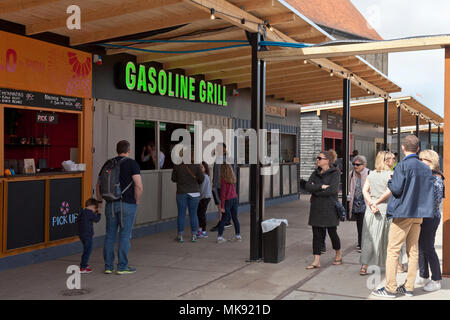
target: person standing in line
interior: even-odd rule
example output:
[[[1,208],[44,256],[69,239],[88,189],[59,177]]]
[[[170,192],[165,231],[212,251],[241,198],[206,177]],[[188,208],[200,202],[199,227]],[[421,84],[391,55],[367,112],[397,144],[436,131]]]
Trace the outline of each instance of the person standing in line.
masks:
[[[176,240],[181,243],[185,242],[183,237],[186,212],[187,208],[189,211],[189,216],[191,227],[191,242],[197,242],[198,221],[197,212],[200,196],[200,186],[203,182],[205,178],[205,175],[198,164],[188,164],[183,163],[174,166],[172,173],[172,181],[176,183],[177,187],[176,199],[178,210],[177,224],[178,230],[178,235]]]
[[[207,238],[208,236],[206,230],[206,214],[207,208],[212,196],[211,189],[211,185],[209,175],[209,166],[204,160],[200,166],[205,178],[200,187],[200,199],[197,211],[198,220],[199,222],[199,226],[197,234],[197,238]]]
[[[413,296],[414,287],[418,266],[418,241],[420,232],[420,228],[423,218],[434,218],[433,210],[429,209],[434,207],[433,181],[433,176],[430,169],[427,165],[420,161],[417,155],[420,149],[420,140],[414,135],[409,135],[402,140],[402,150],[405,156],[404,160],[397,164],[392,179],[388,181],[388,186],[392,194],[389,200],[387,208],[387,216],[393,218],[390,226],[388,244],[386,264],[386,286],[373,291],[372,294],[376,296],[388,298],[394,298],[399,294],[403,294],[410,297]],[[397,287],[397,268],[399,255],[402,245],[406,240],[406,250],[408,257],[408,271],[407,278],[404,284]]]
[[[106,231],[104,249],[105,273],[109,274],[113,273],[114,267],[114,244],[117,237],[117,232],[119,229],[118,263],[116,273],[121,275],[135,273],[137,269],[128,265],[128,255],[130,248],[130,241],[132,233],[132,228],[135,220],[137,207],[140,201],[143,191],[142,180],[138,163],[133,159],[129,158],[131,150],[129,141],[124,140],[117,142],[116,149],[118,156],[114,159],[120,163],[120,188],[122,192],[121,200],[113,201],[106,201],[105,213],[106,221]],[[99,179],[97,183],[97,200],[101,203],[103,198],[101,193]],[[104,166],[99,175],[100,179]]]
[[[443,175],[440,171],[439,156],[434,150],[425,150],[419,153],[419,159],[424,163],[429,166],[433,174],[433,191],[434,197],[433,214],[433,218],[423,218],[419,239],[419,277],[415,284],[425,284],[423,290],[430,292],[440,290],[442,277],[439,259],[434,246],[435,240],[436,232],[441,220],[440,207],[441,202],[444,196],[444,179]],[[430,281],[429,278],[429,267],[431,270],[432,276]]]
[[[317,168],[311,175],[305,186],[306,190],[312,193],[311,198],[310,212],[308,224],[312,226],[313,236],[313,249],[314,261],[305,269],[312,270],[310,269],[320,268],[320,260],[321,250],[327,231],[331,240],[333,249],[337,252],[333,264],[338,265],[342,264],[341,246],[339,237],[337,233],[337,227],[339,224],[339,219],[337,215],[335,204],[338,200],[339,172],[337,168],[333,166],[330,159],[333,159],[333,154],[328,151],[323,151],[317,157]]]
[[[367,162],[366,158],[361,155],[355,155],[353,162],[354,169],[350,172],[350,185],[349,190],[350,194],[349,211],[356,220],[357,229],[358,235],[358,243],[357,248],[358,252],[361,252],[361,243],[363,222],[366,209],[366,205],[362,191],[362,186],[364,186],[367,177],[370,171],[367,167],[366,169]]]
[[[219,218],[221,215],[221,208],[222,208],[220,200],[221,178],[220,180],[221,165],[226,163],[227,155],[226,144],[222,142],[222,163],[218,163],[217,158],[214,163],[213,168],[212,192],[213,198],[219,214]],[[212,232],[217,232],[220,224],[220,219],[214,227],[209,230]],[[225,221],[225,228],[231,227],[231,216],[229,216],[227,221]],[[220,149],[220,144],[218,146]]]
[[[240,234],[240,226],[238,218],[238,199],[235,186],[236,182],[236,177],[232,166],[228,164],[222,164],[220,170],[220,178],[221,182],[220,197],[221,209],[220,211],[223,216],[220,220],[218,232],[218,236],[217,243],[223,243],[227,241],[223,236],[224,229],[226,221],[230,221],[230,215],[234,225],[235,231],[235,235],[230,241],[242,241],[242,238]]]
[[[394,156],[391,152],[381,151],[377,155],[375,162],[375,170],[368,175],[362,190],[365,200],[368,205],[364,217],[362,230],[361,249],[360,261],[362,265],[359,275],[367,275],[367,269],[369,265],[376,265],[384,268],[386,260],[389,229],[390,225],[390,221],[386,216],[386,212],[388,199],[391,193],[388,187],[388,182],[391,178],[392,172],[390,165]]]

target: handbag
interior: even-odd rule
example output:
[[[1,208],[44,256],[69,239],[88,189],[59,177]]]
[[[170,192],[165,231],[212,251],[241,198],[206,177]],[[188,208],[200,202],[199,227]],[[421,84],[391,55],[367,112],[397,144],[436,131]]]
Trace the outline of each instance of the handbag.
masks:
[[[345,221],[346,219],[346,212],[345,208],[340,201],[335,201],[335,207],[338,219],[341,221]]]

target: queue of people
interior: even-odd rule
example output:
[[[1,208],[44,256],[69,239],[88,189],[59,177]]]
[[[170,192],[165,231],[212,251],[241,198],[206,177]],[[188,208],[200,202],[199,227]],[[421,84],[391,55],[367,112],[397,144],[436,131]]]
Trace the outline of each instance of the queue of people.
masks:
[[[350,196],[349,209],[357,225],[357,238],[361,264],[360,275],[367,275],[368,266],[374,265],[386,268],[386,286],[371,292],[376,296],[394,298],[399,294],[412,296],[415,285],[423,284],[425,292],[440,290],[442,277],[439,260],[434,247],[436,232],[441,220],[440,205],[444,196],[444,178],[439,166],[439,155],[431,149],[420,152],[420,140],[412,134],[403,139],[402,150],[405,156],[402,162],[396,163],[394,154],[388,151],[381,151],[376,155],[375,170],[368,170],[365,156],[354,155],[352,165],[354,169],[350,173]],[[100,220],[99,210],[106,199],[106,233],[104,247],[105,274],[114,273],[114,242],[119,234],[117,274],[131,274],[137,270],[127,264],[131,233],[143,189],[139,165],[130,157],[130,143],[124,140],[117,143],[117,157],[107,161],[100,170],[97,186],[97,199],[89,199],[79,217],[80,239],[84,248],[80,268],[81,273],[92,272],[88,262],[92,249],[93,223]],[[171,180],[177,184],[176,200],[178,209],[177,226],[177,242],[184,242],[184,226],[186,210],[190,212],[191,241],[195,242],[200,238],[207,238],[206,227],[206,210],[213,195],[218,208],[219,218],[217,226],[218,235],[217,243],[223,243],[227,241],[223,236],[225,226],[232,219],[236,234],[230,241],[242,241],[238,216],[238,197],[236,191],[236,177],[232,166],[225,163],[215,164],[215,186],[211,186],[208,163],[199,164],[185,163],[174,166]],[[324,250],[326,234],[330,237],[335,255],[333,265],[339,266],[343,263],[340,239],[337,230],[340,220],[338,209],[338,194],[341,173],[335,163],[337,156],[333,150],[320,152],[316,160],[317,167],[305,184],[305,189],[311,193],[309,218],[308,223],[312,228],[313,261],[307,266],[308,270],[320,268],[320,257]],[[397,275],[402,259],[402,247],[408,258],[408,274],[404,284],[397,286]],[[224,155],[227,148],[223,145]]]
[[[405,158],[397,164],[395,154],[388,151],[381,151],[376,155],[375,170],[368,170],[365,156],[355,154],[352,160],[353,170],[349,173],[350,189],[349,211],[357,226],[357,249],[360,253],[360,275],[367,275],[368,266],[386,267],[386,286],[373,291],[373,295],[388,298],[394,298],[399,294],[413,296],[414,286],[424,284],[424,291],[435,291],[441,288],[440,282],[442,278],[439,260],[434,247],[436,231],[441,221],[440,206],[444,193],[444,178],[439,166],[439,155],[431,149],[420,152],[420,140],[411,134],[403,139],[402,148]],[[336,202],[338,201],[339,171],[333,163],[337,157],[331,150],[322,152],[317,156],[316,169],[304,185],[305,189],[311,193],[311,204],[308,224],[312,227],[312,243],[314,260],[306,269],[320,268],[320,258],[327,231],[332,242],[333,248],[336,252],[333,264],[338,265],[342,264],[341,248],[337,228],[339,224]],[[397,272],[405,272],[402,262],[408,257],[407,279],[404,284],[397,286]]]

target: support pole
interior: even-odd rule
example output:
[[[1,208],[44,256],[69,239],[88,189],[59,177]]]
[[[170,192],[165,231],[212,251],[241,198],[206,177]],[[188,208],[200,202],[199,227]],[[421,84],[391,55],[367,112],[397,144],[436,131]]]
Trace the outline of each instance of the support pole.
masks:
[[[438,131],[437,142],[437,152],[439,156],[441,156],[440,149],[440,126],[438,126],[437,133]]]
[[[383,135],[384,141],[384,150],[387,151],[388,149],[387,137],[388,135],[388,100],[386,99],[384,99],[384,137]]]
[[[261,169],[259,160],[258,156],[256,164],[250,164],[250,250],[250,261],[259,261],[262,257],[262,249],[261,244],[262,240],[261,225],[261,221],[260,220],[263,215],[264,198],[260,200],[261,190],[261,177],[260,173]],[[252,47],[252,76],[251,99],[251,128],[257,133],[257,151],[259,156],[259,133],[261,126],[264,122],[261,111],[261,80],[262,78],[261,71],[265,70],[265,66],[261,68],[261,62],[258,58],[258,54],[259,44],[261,37],[259,33],[247,33],[247,36]]]
[[[419,135],[420,118],[420,113],[419,112],[416,116],[416,128],[415,135],[419,138],[420,138]]]
[[[431,128],[432,126],[430,121],[428,124],[429,125],[428,132],[428,147],[426,148],[431,149],[432,149],[432,130]]]
[[[349,176],[349,168],[350,146],[350,118],[351,120],[350,109],[351,87],[351,83],[349,79],[343,79],[343,170],[342,193],[342,203],[345,208],[347,212],[347,219],[351,213],[349,211],[348,200],[349,188],[348,184]]]
[[[262,166],[261,168],[261,164],[258,172],[259,178],[259,209],[258,213],[259,245],[259,257],[262,258],[263,256],[263,248],[262,229],[261,222],[264,221],[265,194],[264,182],[265,178],[261,174]],[[259,110],[260,118],[259,129],[266,129],[265,117],[266,95],[266,63],[264,60],[260,60],[260,90],[259,88],[260,96],[260,103]],[[265,141],[261,141],[259,131],[258,132],[258,138],[260,143],[265,143]],[[262,147],[259,143],[258,147],[258,153],[260,156],[260,151]]]
[[[450,197],[447,196],[444,200],[443,217],[443,234],[442,245],[443,276],[450,277]],[[450,81],[450,49],[448,46],[445,50],[445,65],[444,100],[444,117],[447,121],[444,122],[444,134],[450,131]],[[445,155],[450,149],[450,139],[444,139],[444,146],[442,154],[443,156],[444,177],[449,177],[450,173],[450,156]],[[446,190],[450,190],[449,179],[444,179]]]
[[[398,157],[397,161],[400,162],[401,156],[401,103],[398,107],[397,112],[398,123],[397,132],[397,151]]]

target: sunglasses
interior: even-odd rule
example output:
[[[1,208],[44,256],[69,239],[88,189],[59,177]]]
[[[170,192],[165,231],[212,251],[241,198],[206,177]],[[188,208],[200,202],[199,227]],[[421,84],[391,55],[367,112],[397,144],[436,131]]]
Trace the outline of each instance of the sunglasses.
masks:
[[[321,157],[319,156],[315,159],[320,160],[327,160],[327,158]]]
[[[353,163],[353,165],[357,167],[362,165],[364,164],[358,163]]]
[[[424,158],[419,158],[420,161],[426,161],[431,163],[432,161],[428,159]]]

